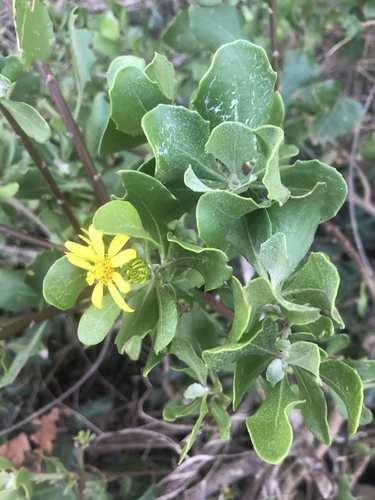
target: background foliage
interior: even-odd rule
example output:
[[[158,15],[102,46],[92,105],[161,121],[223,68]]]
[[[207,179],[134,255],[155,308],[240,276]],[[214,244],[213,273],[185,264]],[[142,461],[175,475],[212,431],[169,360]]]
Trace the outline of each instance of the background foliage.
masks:
[[[373,96],[374,7],[371,2],[298,2],[279,2],[275,33],[264,2],[202,1],[194,3],[156,2],[146,8],[136,2],[109,2],[90,12],[71,4],[28,7],[28,2],[16,2],[16,21],[24,60],[17,51],[11,22],[2,39],[0,94],[2,128],[0,140],[1,279],[1,414],[3,443],[0,482],[3,498],[61,498],[62,492],[69,498],[171,498],[179,495],[232,498],[287,494],[346,498],[356,494],[372,470],[373,346],[374,317],[370,306],[374,301],[372,172],[374,155]],[[117,321],[117,310],[100,317],[85,295],[75,304],[85,284],[82,273],[60,259],[64,242],[92,222],[110,235],[124,232],[134,237],[138,254],[151,264],[182,263],[155,271],[152,279],[131,294],[128,302],[139,312]],[[269,68],[262,50],[237,39],[249,40],[266,49],[278,71],[285,110],[272,90],[276,75]],[[275,313],[294,326],[290,342],[275,337],[287,326],[275,322]],[[331,388],[328,423],[319,378]],[[293,430],[286,415],[294,408],[290,418],[297,436],[287,459],[274,466],[263,463],[252,449],[270,464],[279,463],[290,450]],[[252,61],[262,64],[250,88],[246,81]],[[332,225],[329,221],[343,203],[347,191],[339,172],[348,180],[349,198]],[[292,392],[284,375],[292,367],[299,393]],[[234,80],[239,84],[234,98],[221,99]],[[348,440],[343,422],[348,419],[348,434],[354,434],[359,420],[362,431]],[[248,282],[249,267],[238,253],[250,262],[258,276]],[[245,161],[254,160],[252,174],[241,171]],[[365,390],[365,405],[360,416],[362,384]],[[274,58],[276,32],[281,58]],[[235,154],[231,151],[232,137],[239,141]],[[320,365],[323,347],[330,359]],[[334,332],[332,320],[346,330]],[[264,243],[254,250],[251,238]],[[61,315],[51,304],[71,313]],[[119,198],[109,203],[108,192]],[[248,91],[254,98],[249,109]],[[196,206],[196,226],[191,208]],[[191,100],[196,111],[187,110]],[[322,442],[318,447],[311,434]]]

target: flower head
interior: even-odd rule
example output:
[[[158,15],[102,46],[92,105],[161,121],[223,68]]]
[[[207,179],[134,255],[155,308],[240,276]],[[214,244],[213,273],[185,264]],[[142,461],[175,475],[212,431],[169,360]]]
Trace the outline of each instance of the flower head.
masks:
[[[106,251],[103,239],[103,233],[95,229],[93,225],[90,225],[89,230],[83,230],[87,236],[78,235],[88,246],[69,241],[65,243],[66,248],[71,252],[65,254],[70,263],[76,266],[87,270],[87,275],[86,280],[89,285],[95,285],[92,295],[92,303],[97,307],[101,309],[103,307],[102,303],[104,290],[104,286],[106,286],[116,304],[123,310],[129,312],[134,312],[127,304],[121,294],[129,292],[130,285],[116,269],[136,258],[136,251],[132,249],[121,250],[130,237],[126,235],[116,235]]]

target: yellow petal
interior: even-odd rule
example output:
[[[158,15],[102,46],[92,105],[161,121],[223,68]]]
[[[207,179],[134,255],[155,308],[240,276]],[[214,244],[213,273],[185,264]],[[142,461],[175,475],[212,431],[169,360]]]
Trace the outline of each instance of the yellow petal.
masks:
[[[98,257],[93,249],[82,245],[71,241],[67,241],[64,246],[70,251],[75,254],[79,257],[85,258],[94,262],[98,260]]]
[[[81,258],[71,254],[66,254],[66,256],[69,262],[73,265],[90,271],[93,269],[93,265]]]
[[[123,311],[130,312],[134,312],[134,310],[129,307],[113,283],[109,283],[108,285],[108,289],[114,301]]]
[[[125,293],[129,292],[131,287],[129,283],[124,280],[120,273],[116,272],[113,275],[113,280],[120,291],[121,293]]]
[[[119,267],[132,260],[136,258],[136,251],[133,249],[127,249],[122,251],[113,257],[112,257],[110,261],[112,266],[115,267]]]
[[[108,257],[112,257],[118,253],[130,238],[129,236],[125,235],[116,235],[113,239],[109,246],[108,251]]]
[[[99,282],[94,288],[92,295],[92,301],[93,305],[100,309],[104,308],[103,307],[102,303],[103,297],[103,283],[101,283]]]
[[[90,270],[87,274],[86,281],[87,282],[89,286],[93,285],[93,284],[95,280],[95,276],[93,272],[91,271]]]
[[[78,237],[84,241],[87,245],[91,246],[91,241],[89,240],[90,239],[82,235],[78,235]]]
[[[99,258],[103,259],[105,256],[104,252],[103,233],[99,231],[96,230],[93,225],[90,225],[89,230],[89,236],[95,251]]]

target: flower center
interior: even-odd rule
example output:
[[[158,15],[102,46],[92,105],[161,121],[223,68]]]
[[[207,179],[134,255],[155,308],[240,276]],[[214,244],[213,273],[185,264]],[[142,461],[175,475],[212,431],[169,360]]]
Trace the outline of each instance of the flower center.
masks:
[[[93,273],[95,279],[102,283],[106,285],[111,282],[112,282],[114,273],[114,269],[108,257],[106,257],[95,263]]]

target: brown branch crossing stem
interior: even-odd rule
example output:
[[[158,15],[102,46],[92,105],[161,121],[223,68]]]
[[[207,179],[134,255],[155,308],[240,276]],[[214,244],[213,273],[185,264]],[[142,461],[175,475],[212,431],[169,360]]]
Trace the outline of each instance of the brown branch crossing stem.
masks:
[[[83,140],[80,132],[75,122],[64,98],[51,72],[47,66],[39,62],[35,62],[36,65],[45,83],[49,90],[52,99],[60,115],[71,138],[76,151],[85,169],[91,184],[101,204],[107,203],[110,199],[100,176],[97,171],[88,151],[86,145]]]
[[[5,225],[0,224],[0,233],[7,235],[25,242],[30,244],[36,247],[40,247],[48,249],[55,249],[64,252],[66,251],[65,247],[61,245],[56,244],[49,241],[36,236],[30,235],[23,233]]]

